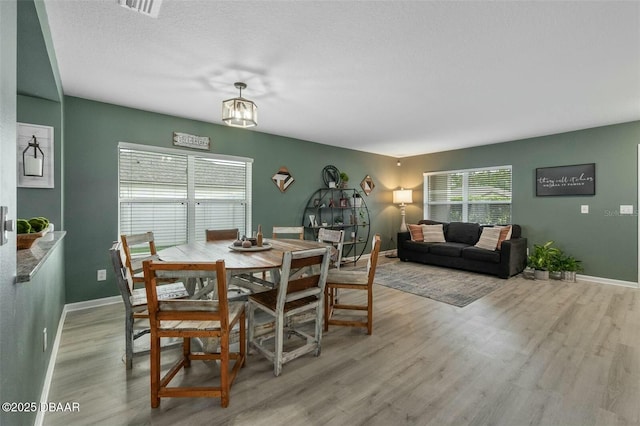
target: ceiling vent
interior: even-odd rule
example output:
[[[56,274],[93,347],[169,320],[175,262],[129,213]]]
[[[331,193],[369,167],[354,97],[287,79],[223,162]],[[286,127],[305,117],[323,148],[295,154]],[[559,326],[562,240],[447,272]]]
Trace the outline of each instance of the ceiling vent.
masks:
[[[163,0],[118,0],[118,2],[121,6],[126,8],[143,14],[155,18],[157,18],[162,1]]]

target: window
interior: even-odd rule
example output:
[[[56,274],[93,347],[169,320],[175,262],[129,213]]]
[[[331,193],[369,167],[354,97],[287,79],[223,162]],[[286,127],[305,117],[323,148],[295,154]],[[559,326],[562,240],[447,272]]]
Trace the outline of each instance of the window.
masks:
[[[153,231],[157,248],[161,248],[205,239],[205,229],[237,228],[246,235],[251,229],[251,185],[252,159],[183,151],[120,143],[119,148],[119,234],[132,234]]]
[[[425,218],[440,221],[449,222],[453,221],[474,222],[482,224],[502,224],[511,223],[512,179],[512,166],[497,166],[488,168],[426,173],[424,175],[424,206]]]

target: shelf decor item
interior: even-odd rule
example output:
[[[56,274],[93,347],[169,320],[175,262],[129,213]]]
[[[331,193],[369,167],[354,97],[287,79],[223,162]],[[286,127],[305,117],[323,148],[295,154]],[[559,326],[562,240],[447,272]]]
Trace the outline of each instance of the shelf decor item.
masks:
[[[337,188],[340,183],[340,172],[334,165],[328,165],[323,168],[322,173],[323,180],[327,188]]]

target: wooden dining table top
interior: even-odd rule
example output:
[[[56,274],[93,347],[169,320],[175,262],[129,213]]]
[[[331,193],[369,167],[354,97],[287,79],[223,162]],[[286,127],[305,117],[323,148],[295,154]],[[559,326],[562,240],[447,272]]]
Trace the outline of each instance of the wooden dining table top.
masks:
[[[288,251],[295,251],[321,247],[325,247],[329,244],[310,240],[288,239],[266,239],[265,243],[271,244],[271,249],[259,251],[237,251],[230,248],[234,240],[209,241],[211,242],[199,241],[170,247],[158,251],[159,258],[163,261],[196,262],[214,262],[220,259],[225,260],[226,270],[239,271],[252,271],[265,269],[281,268],[283,260],[283,252]]]

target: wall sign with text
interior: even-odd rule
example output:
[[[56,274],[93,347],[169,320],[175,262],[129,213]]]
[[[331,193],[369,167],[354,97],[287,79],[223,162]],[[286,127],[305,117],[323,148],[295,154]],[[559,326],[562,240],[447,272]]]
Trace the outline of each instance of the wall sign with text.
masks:
[[[574,195],[595,195],[595,163],[586,164],[540,168],[536,168],[536,196],[551,196]]]

